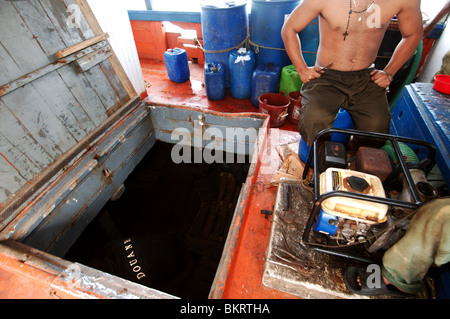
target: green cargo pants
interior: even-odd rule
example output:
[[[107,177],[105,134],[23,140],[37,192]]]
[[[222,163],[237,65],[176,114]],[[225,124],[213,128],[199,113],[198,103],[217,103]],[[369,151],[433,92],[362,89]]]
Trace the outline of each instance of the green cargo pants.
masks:
[[[390,127],[390,119],[389,106],[385,89],[379,86],[371,80],[370,74],[375,68],[369,68],[357,71],[338,71],[330,69],[324,69],[324,73],[318,78],[303,84],[301,91],[302,99],[302,107],[300,110],[300,120],[298,126],[299,133],[310,147],[317,133],[326,128],[332,128],[335,118],[341,107],[347,110],[351,116],[356,130],[384,133],[389,133]]]
[[[450,261],[450,197],[445,197],[434,200],[423,205],[417,210],[410,223],[408,230],[402,239],[401,239],[385,253],[383,257],[382,274],[386,278],[395,286],[403,291],[411,294],[415,294],[419,291],[422,281],[428,270],[433,264],[439,266],[444,264]]]

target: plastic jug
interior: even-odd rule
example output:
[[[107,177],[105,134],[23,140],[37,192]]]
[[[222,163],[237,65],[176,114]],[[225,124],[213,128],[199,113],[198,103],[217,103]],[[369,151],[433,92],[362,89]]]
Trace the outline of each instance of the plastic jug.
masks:
[[[281,73],[279,90],[284,92],[288,94],[293,91],[298,91],[300,90],[302,86],[302,82],[299,75],[294,66],[295,65],[289,65],[282,68]]]
[[[269,63],[269,64],[256,67],[252,75],[252,90],[251,101],[254,106],[259,107],[259,98],[262,94],[269,93],[277,93],[278,91],[279,83],[281,68]]]
[[[245,99],[251,97],[251,90],[252,74],[255,67],[255,56],[253,51],[249,51],[244,48],[240,48],[239,50],[234,50],[230,53],[229,57],[230,79],[230,92],[233,98],[240,99]]]
[[[164,54],[164,59],[167,72],[170,80],[178,83],[182,83],[187,81],[190,77],[190,72],[188,62],[187,54],[185,50],[178,48],[168,49]]]
[[[226,83],[225,70],[221,63],[205,63],[204,70],[206,93],[209,100],[220,100],[224,98],[226,93]]]

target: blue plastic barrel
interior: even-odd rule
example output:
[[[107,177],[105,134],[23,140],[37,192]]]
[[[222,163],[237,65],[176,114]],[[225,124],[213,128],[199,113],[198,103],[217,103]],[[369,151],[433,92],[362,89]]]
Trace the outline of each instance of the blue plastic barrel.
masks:
[[[225,96],[226,90],[225,71],[221,63],[205,63],[204,68],[205,83],[207,98],[210,100],[222,100]]]
[[[315,18],[306,28],[301,31],[299,35],[300,37],[302,50],[302,54],[305,61],[308,66],[314,66],[316,61],[317,52],[320,38],[319,33],[319,25],[318,18]]]
[[[205,59],[205,63],[220,63],[224,66],[227,87],[230,87],[230,76],[228,62],[230,51],[246,40],[248,33],[248,16],[246,10],[246,1],[240,0],[234,1],[204,1],[201,5],[201,22],[203,38],[203,43]]]
[[[274,65],[270,63],[270,64],[258,66],[254,71],[252,75],[251,101],[254,106],[259,107],[259,98],[262,94],[269,93],[277,93],[278,91],[281,71],[281,68]]]
[[[255,56],[253,51],[242,48],[243,49],[235,50],[231,51],[229,57],[230,79],[230,92],[232,97],[238,99],[246,99],[251,97],[251,89],[252,77],[253,71],[255,67]]]
[[[354,129],[353,121],[350,115],[347,110],[341,108],[338,113],[334,122],[333,128],[348,129]],[[302,138],[299,145],[299,156],[302,161],[306,163],[311,147],[307,145],[307,144]],[[339,142],[345,144],[349,141],[350,134],[337,133],[332,133],[330,140],[335,142]],[[311,167],[313,167],[313,162],[311,162]]]
[[[164,59],[167,72],[169,79],[175,82],[180,83],[186,82],[190,77],[190,72],[188,62],[187,54],[185,50],[178,48],[168,49],[164,54]]]
[[[353,121],[350,115],[347,110],[341,108],[338,113],[334,122],[333,128],[350,129],[354,129],[354,126]],[[331,140],[332,141],[339,142],[345,144],[349,141],[350,135],[351,134],[336,133],[332,133]]]
[[[251,47],[256,54],[256,66],[264,65],[271,63],[277,66],[283,67],[292,63],[285,50],[284,43],[281,37],[281,30],[285,20],[290,13],[295,9],[300,2],[299,0],[274,0],[270,1],[260,0],[253,0],[252,5],[250,19],[250,40],[256,45]]]
[[[311,146],[308,146],[305,140],[302,138],[299,144],[299,148],[298,153],[300,158],[303,163],[306,163],[311,149]],[[310,167],[313,167],[314,165],[313,161],[311,161]]]

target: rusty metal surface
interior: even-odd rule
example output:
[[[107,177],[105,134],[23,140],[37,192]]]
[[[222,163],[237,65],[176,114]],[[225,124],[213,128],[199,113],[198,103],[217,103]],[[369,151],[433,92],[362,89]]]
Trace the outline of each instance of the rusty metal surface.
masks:
[[[13,241],[9,241],[0,243],[0,299],[7,299],[80,299],[177,299],[174,296],[136,284],[77,263],[73,263]]]
[[[235,216],[230,227],[228,239],[224,248],[221,262],[218,268],[215,279],[210,292],[209,298],[237,299],[272,298],[297,298],[296,296],[282,291],[266,287],[262,282],[263,270],[266,248],[269,241],[269,236],[271,221],[265,218],[260,210],[272,210],[275,202],[277,187],[270,184],[273,174],[280,166],[281,160],[275,148],[280,144],[285,144],[293,142],[299,138],[298,133],[283,131],[269,130],[259,136],[262,147],[257,155],[257,160],[251,167],[236,208]],[[278,143],[273,143],[276,139]]]

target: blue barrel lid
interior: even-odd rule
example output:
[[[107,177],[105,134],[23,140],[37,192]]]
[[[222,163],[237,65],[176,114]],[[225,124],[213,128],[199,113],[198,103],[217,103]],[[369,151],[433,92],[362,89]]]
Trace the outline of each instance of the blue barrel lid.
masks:
[[[270,5],[271,4],[288,3],[292,3],[299,2],[297,3],[302,2],[299,0],[252,0],[252,3],[266,3]]]
[[[230,1],[222,0],[224,1],[210,0],[205,0],[201,2],[201,7],[207,9],[226,9],[234,7],[244,6],[248,3],[247,2],[246,0],[238,0]]]

